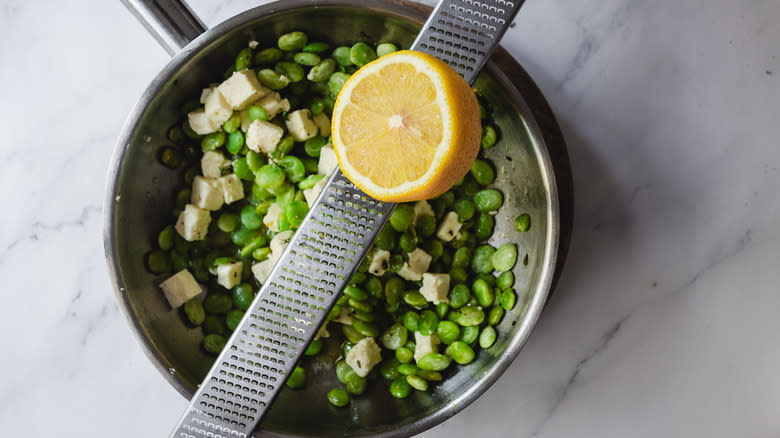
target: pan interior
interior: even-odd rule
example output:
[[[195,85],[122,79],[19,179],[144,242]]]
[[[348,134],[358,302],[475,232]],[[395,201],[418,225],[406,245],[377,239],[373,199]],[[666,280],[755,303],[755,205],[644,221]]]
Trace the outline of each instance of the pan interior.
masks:
[[[378,42],[389,41],[408,48],[420,27],[416,21],[377,10],[335,6],[279,11],[246,21],[233,30],[210,40],[196,53],[175,58],[171,75],[162,74],[150,88],[155,94],[138,116],[116,157],[117,181],[110,196],[113,233],[109,237],[120,302],[140,335],[151,358],[169,380],[183,395],[190,397],[214,361],[200,349],[201,329],[186,326],[179,311],[171,310],[156,284],[167,277],[150,275],[143,266],[144,254],[153,248],[157,232],[173,221],[174,193],[183,186],[182,173],[171,171],[159,164],[156,152],[167,143],[167,130],[181,118],[181,103],[199,94],[200,89],[222,77],[225,66],[232,62],[236,53],[251,40],[259,40],[261,48],[275,44],[275,36],[291,30],[304,30],[314,40],[322,39],[337,44],[351,44],[358,40]],[[491,65],[474,86],[492,105],[500,135],[499,144],[487,152],[497,169],[497,185],[505,197],[505,204],[496,217],[496,230],[490,243],[495,247],[507,241],[518,244],[520,258],[514,270],[518,303],[498,325],[499,339],[489,350],[481,350],[472,364],[460,368],[430,392],[416,392],[406,400],[393,399],[381,377],[374,381],[365,395],[354,398],[348,408],[333,408],[326,399],[327,391],[339,385],[333,367],[339,348],[331,344],[327,351],[313,359],[306,358],[308,372],[305,390],[283,390],[260,426],[272,436],[341,437],[376,435],[393,436],[426,429],[459,411],[509,364],[530,330],[547,295],[554,260],[557,205],[545,151],[529,112],[506,79]],[[512,228],[515,216],[529,212],[533,222],[529,232],[519,233]]]

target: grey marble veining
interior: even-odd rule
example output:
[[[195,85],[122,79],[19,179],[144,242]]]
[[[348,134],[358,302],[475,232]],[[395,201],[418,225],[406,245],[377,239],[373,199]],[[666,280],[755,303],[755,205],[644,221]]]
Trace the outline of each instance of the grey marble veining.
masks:
[[[567,265],[556,292],[525,348],[497,384],[460,414],[420,436],[428,438],[485,436],[540,437],[766,437],[780,434],[780,349],[780,292],[780,227],[780,178],[778,174],[780,126],[780,3],[773,1],[529,0],[502,42],[540,85],[559,119],[569,146],[576,188],[575,229]],[[117,133],[142,90],[167,61],[165,53],[118,1],[7,1],[0,3],[0,133],[0,192],[4,207],[0,219],[0,275],[3,279],[0,348],[8,357],[0,366],[0,421],[8,436],[166,436],[186,404],[147,361],[116,306],[106,272],[101,237],[101,206],[106,170]],[[255,1],[192,0],[191,5],[210,26],[259,3]]]

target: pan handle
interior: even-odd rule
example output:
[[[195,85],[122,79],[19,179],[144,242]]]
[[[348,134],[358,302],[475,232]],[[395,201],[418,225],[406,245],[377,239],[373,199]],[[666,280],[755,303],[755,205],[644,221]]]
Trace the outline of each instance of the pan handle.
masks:
[[[120,0],[130,10],[171,56],[176,54],[191,41],[208,29],[203,22],[197,17],[183,0]]]

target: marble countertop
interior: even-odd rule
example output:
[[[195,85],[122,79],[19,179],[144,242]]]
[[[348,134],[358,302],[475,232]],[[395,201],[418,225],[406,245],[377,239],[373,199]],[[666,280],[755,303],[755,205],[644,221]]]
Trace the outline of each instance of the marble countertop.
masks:
[[[780,435],[780,287],[780,176],[777,169],[780,158],[780,3],[773,1],[530,0],[502,42],[537,81],[559,119],[569,147],[576,190],[576,216],[570,254],[558,288],[525,348],[496,385],[460,414],[420,436],[427,438],[456,437],[767,437]],[[0,196],[5,206],[0,217],[0,273],[3,304],[0,308],[0,351],[10,355],[0,366],[0,421],[7,436],[166,437],[186,403],[146,358],[115,303],[106,270],[101,237],[101,206],[106,171],[116,136],[135,101],[169,57],[118,1],[5,0],[0,5]],[[210,26],[259,3],[251,0],[191,0],[191,5]]]

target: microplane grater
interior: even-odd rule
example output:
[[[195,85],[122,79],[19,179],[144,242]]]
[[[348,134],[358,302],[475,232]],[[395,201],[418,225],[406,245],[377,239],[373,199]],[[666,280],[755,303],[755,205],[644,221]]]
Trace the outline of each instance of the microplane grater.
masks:
[[[243,438],[251,435],[306,349],[393,210],[395,204],[378,201],[365,194],[336,169],[264,282],[253,302],[196,392],[171,435],[177,438]],[[410,49],[433,54],[446,62],[472,84],[520,8],[524,0],[442,0],[436,6]]]

